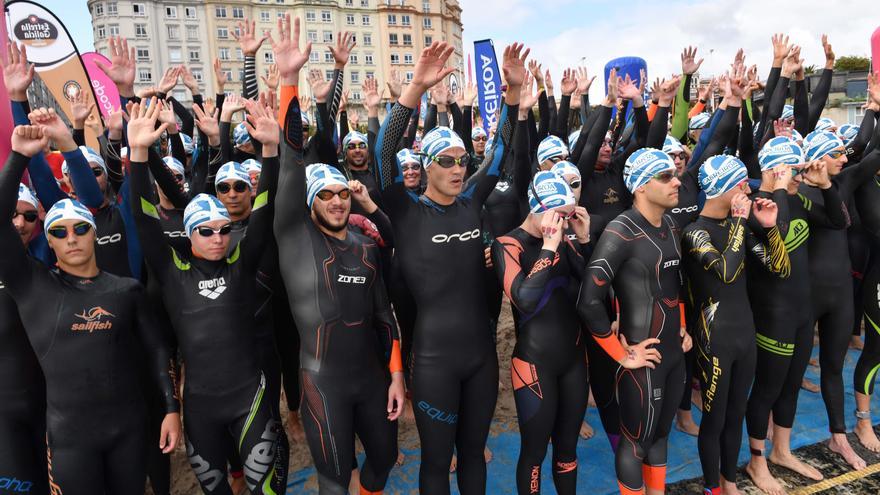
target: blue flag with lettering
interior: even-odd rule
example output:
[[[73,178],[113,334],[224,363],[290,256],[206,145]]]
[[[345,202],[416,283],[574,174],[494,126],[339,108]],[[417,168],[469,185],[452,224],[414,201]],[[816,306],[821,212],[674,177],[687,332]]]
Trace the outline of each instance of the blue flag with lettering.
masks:
[[[489,130],[496,122],[501,102],[501,78],[493,43],[491,39],[474,41],[476,74],[480,113],[484,130],[489,134]]]

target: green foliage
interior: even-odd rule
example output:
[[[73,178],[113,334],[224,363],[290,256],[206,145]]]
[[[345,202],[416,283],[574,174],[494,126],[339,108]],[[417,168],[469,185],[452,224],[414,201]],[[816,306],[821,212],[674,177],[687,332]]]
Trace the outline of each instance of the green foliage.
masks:
[[[870,66],[870,58],[859,56],[845,56],[837,58],[834,67],[834,71],[860,71],[869,70]]]

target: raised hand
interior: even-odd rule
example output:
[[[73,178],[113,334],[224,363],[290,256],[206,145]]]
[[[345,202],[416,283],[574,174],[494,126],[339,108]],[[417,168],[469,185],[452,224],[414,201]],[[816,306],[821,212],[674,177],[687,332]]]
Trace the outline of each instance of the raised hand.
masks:
[[[581,206],[576,206],[575,208],[574,215],[567,221],[575,235],[578,242],[583,244],[589,242],[590,238],[589,230],[590,226],[590,217],[586,209]]]
[[[266,91],[258,93],[258,102],[261,107],[270,109],[272,115],[278,115],[278,100],[276,94],[272,91]]]
[[[169,134],[176,134],[178,131],[177,126],[177,122],[175,114],[172,105],[168,102],[164,101],[163,108],[159,111],[158,118],[158,122],[168,124],[167,130]]]
[[[15,127],[12,133],[11,142],[11,146],[12,150],[27,157],[32,157],[44,150],[48,144],[49,137],[43,133],[42,127],[35,125],[21,125]]]
[[[95,113],[90,113],[84,122],[84,126],[89,129],[97,136],[103,134],[103,126],[100,120]]]
[[[166,95],[172,91],[177,84],[180,74],[180,67],[169,67],[165,72],[157,87],[158,92],[164,95]]]
[[[560,86],[561,91],[563,96],[570,95],[577,89],[578,84],[576,77],[576,73],[572,69],[566,68],[563,73],[563,75]]]
[[[445,81],[441,81],[430,89],[431,103],[438,106],[446,106],[449,102],[449,95],[450,97],[449,89]]]
[[[223,94],[225,85],[228,81],[228,77],[226,72],[222,68],[219,58],[215,58],[213,63],[213,67],[217,89],[217,94]]]
[[[823,189],[827,189],[831,187],[831,181],[826,166],[822,161],[816,160],[806,165],[804,171],[802,172],[804,176],[804,183]]]
[[[778,212],[778,208],[776,203],[770,199],[766,198],[756,198],[752,203],[752,213],[760,225],[765,228],[771,228],[775,226]]]
[[[220,133],[218,120],[220,109],[215,108],[209,112],[207,106],[204,111],[199,105],[193,105],[193,110],[195,122],[199,129],[208,139],[209,145],[214,146],[219,146],[220,142]]]
[[[781,136],[791,138],[793,134],[792,131],[794,127],[794,122],[787,122],[782,119],[778,119],[773,122],[775,136]]]
[[[222,107],[220,118],[222,122],[231,122],[233,115],[245,108],[245,100],[240,96],[234,93],[227,96],[224,100]]]
[[[772,36],[771,40],[773,48],[773,65],[777,66],[781,65],[783,61],[789,54],[791,46],[789,43],[789,37],[783,33],[777,33]]]
[[[342,69],[348,62],[351,51],[356,45],[353,33],[349,32],[345,32],[343,33],[337,33],[336,45],[335,47],[331,45],[329,48],[335,60],[335,69]]]
[[[544,80],[545,84],[545,89],[546,87],[548,97],[553,96],[554,87],[550,71],[549,69],[545,71],[545,76]]]
[[[658,101],[659,106],[664,107],[671,106],[680,83],[681,76],[676,74],[672,76],[669,80],[664,80],[660,83],[655,97]]]
[[[70,113],[69,117],[75,129],[82,129],[85,122],[95,109],[95,104],[91,100],[89,91],[80,91],[70,98]]]
[[[183,84],[187,87],[192,95],[196,95],[200,94],[198,83],[193,75],[186,65],[182,65],[177,68],[182,79]]]
[[[371,77],[365,79],[362,85],[364,92],[364,103],[370,108],[378,108],[381,103],[381,96],[378,91],[378,83],[376,79]]]
[[[732,70],[736,71],[741,67],[745,67],[745,57],[744,52],[742,48],[740,48],[735,55],[734,61],[732,65]]]
[[[204,100],[202,107],[204,112],[210,115],[214,113],[215,110],[217,110],[216,103],[214,98],[209,97]]]
[[[347,108],[350,91],[350,90],[345,89],[347,90],[344,90],[341,96],[338,109],[340,113],[345,112],[347,112]]]
[[[15,41],[9,41],[6,48],[7,56],[7,62],[3,69],[4,82],[8,93],[12,101],[27,101],[27,89],[30,85],[34,76],[34,65],[28,63],[26,45],[22,44],[20,47]]]
[[[640,97],[641,94],[638,87],[628,74],[626,74],[624,79],[619,82],[618,87],[618,93],[620,98],[625,99],[634,99]]]
[[[310,112],[312,104],[312,98],[305,96],[299,96],[298,98],[300,106],[301,113],[306,114]]]
[[[277,43],[271,35],[267,33],[281,78],[281,84],[291,86],[298,84],[299,74],[300,69],[304,66],[308,59],[312,49],[311,42],[306,43],[305,48],[301,50],[299,45],[300,29],[300,19],[296,18],[293,25],[293,32],[291,36],[291,18],[288,13],[282,18],[278,19],[277,25],[279,37]]]
[[[473,106],[476,100],[477,96],[477,86],[473,83],[468,83],[463,89],[463,98],[465,106]]]
[[[325,80],[323,73],[318,69],[313,69],[309,71],[308,78],[308,82],[311,88],[313,95],[318,103],[325,103],[331,87],[330,81]]]
[[[627,341],[624,335],[620,333],[619,337],[621,344],[625,351],[625,355],[620,365],[627,369],[638,369],[646,367],[653,369],[660,363],[661,359],[660,352],[652,346],[659,344],[660,340],[656,338],[648,338],[637,344],[630,346]]]
[[[823,34],[821,38],[823,49],[825,56],[826,61],[825,68],[828,69],[833,69],[836,57],[831,45],[828,41],[828,37],[827,34]]]
[[[745,76],[745,68],[743,65],[739,65],[727,77],[725,86],[726,98],[731,98],[734,100],[741,100],[746,89],[748,82]]]
[[[164,105],[162,101],[152,97],[149,102],[133,103],[130,108],[127,130],[131,161],[147,161],[143,159],[139,159],[136,155],[138,151],[146,158],[146,150],[161,137],[162,133],[167,129],[169,123],[162,123],[157,126],[157,122]]]
[[[746,194],[740,192],[735,194],[731,200],[730,209],[731,216],[737,218],[747,219],[751,210],[752,202]]]
[[[503,60],[501,68],[509,89],[514,88],[518,89],[524,82],[526,73],[525,62],[531,50],[524,47],[523,43],[514,43],[504,48]]]
[[[99,60],[95,61],[96,66],[106,74],[116,85],[121,96],[126,97],[134,96],[134,84],[136,64],[135,61],[135,48],[128,46],[127,39],[117,36],[115,37],[110,37],[108,41],[111,64],[110,66]]]
[[[27,117],[33,125],[39,125],[45,135],[54,142],[57,148],[61,151],[71,151],[77,148],[69,128],[55,111],[51,108],[40,108],[31,112]]]
[[[533,91],[534,78],[528,73],[526,73],[526,79],[523,85],[521,86],[519,107],[521,112],[526,112],[532,109],[537,102],[538,98],[538,94]]]
[[[415,89],[419,89],[421,94],[425,89],[432,87],[444,79],[450,74],[454,72],[454,68],[444,66],[454,50],[453,46],[445,42],[439,42],[435,41],[428,47],[423,50],[416,65],[411,83],[411,86]]]
[[[697,48],[689,45],[688,47],[684,48],[681,55],[681,60],[682,74],[687,75],[693,75],[700,67],[705,59],[701,58],[696,62]]]
[[[113,141],[120,141],[123,137],[123,119],[125,112],[121,109],[110,111],[107,121],[108,138]]]
[[[612,68],[609,73],[606,91],[606,98],[602,105],[609,107],[612,107],[616,105],[618,96],[618,90],[620,83],[620,78],[618,77],[616,68]]]
[[[348,180],[348,187],[354,200],[363,207],[365,207],[373,203],[368,190],[359,180]]]
[[[542,70],[542,65],[535,60],[530,60],[528,64],[528,68],[533,77],[538,84],[539,87],[544,85],[544,78]]]
[[[233,32],[233,36],[238,42],[245,56],[255,56],[257,52],[264,42],[268,37],[267,32],[261,36],[257,36],[255,26],[255,21],[250,21],[246,20],[243,22],[239,21],[237,24],[237,29]]]
[[[577,92],[580,94],[587,94],[596,76],[590,77],[589,78],[587,70],[584,66],[577,69]]]
[[[390,72],[390,76],[389,81],[386,82],[386,86],[388,87],[390,97],[393,103],[398,100],[401,95],[402,89],[402,83],[399,71],[396,69],[392,69]]]
[[[264,156],[267,147],[274,147],[277,155],[277,147],[280,141],[280,130],[278,122],[274,116],[271,107],[264,106],[257,102],[252,100],[245,100],[245,105],[248,113],[245,122],[248,133],[251,137],[262,144],[264,149]],[[271,154],[267,156],[275,156]]]
[[[710,82],[702,88],[699,93],[699,99],[704,102],[709,101],[712,97],[715,90],[718,87],[719,83],[718,79],[714,77],[708,81]]]
[[[274,92],[277,88],[280,80],[280,73],[276,64],[271,64],[267,69],[266,76],[261,76],[261,78],[266,85],[270,90]]]

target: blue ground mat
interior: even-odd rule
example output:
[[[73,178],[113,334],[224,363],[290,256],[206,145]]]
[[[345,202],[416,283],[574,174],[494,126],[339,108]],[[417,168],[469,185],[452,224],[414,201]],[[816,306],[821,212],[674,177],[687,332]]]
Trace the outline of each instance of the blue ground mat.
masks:
[[[588,410],[588,421],[596,431],[596,435],[589,441],[580,440],[578,448],[579,469],[578,476],[578,493],[587,493],[593,495],[618,493],[614,469],[614,460],[609,444],[602,430],[598,415],[594,407]],[[515,494],[515,471],[520,441],[518,432],[513,431],[490,435],[489,446],[495,457],[489,465],[487,494]],[[816,443],[829,437],[825,408],[820,395],[801,390],[798,406],[797,416],[792,435],[792,449]],[[673,427],[668,448],[669,455],[668,460],[667,483],[699,477],[702,473],[697,452],[697,439],[679,432]],[[405,451],[407,459],[406,465],[393,469],[385,491],[386,494],[418,494],[419,450]],[[855,407],[852,384],[853,370],[859,355],[857,351],[850,350],[845,363],[844,374],[846,393],[846,418],[848,430],[856,423],[852,413]],[[290,474],[287,494],[317,494],[317,489],[304,489],[304,485],[315,486],[313,467]],[[549,452],[543,468],[542,493],[555,494],[550,473]],[[741,464],[746,462],[749,456],[745,431],[739,458]],[[812,366],[807,369],[807,377],[819,384],[818,369]],[[880,411],[880,394],[874,394],[872,406],[873,411]],[[869,465],[880,461],[879,457],[865,459]],[[695,420],[699,422],[700,412],[694,409]],[[452,492],[458,494],[453,477]],[[818,357],[818,347],[814,351],[814,357]]]

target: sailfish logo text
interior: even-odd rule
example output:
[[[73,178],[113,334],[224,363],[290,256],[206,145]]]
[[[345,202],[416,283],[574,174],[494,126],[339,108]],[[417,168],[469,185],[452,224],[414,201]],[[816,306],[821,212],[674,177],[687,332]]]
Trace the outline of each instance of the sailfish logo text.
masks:
[[[73,315],[76,317],[82,319],[85,323],[74,323],[70,326],[72,331],[86,331],[90,333],[96,330],[107,330],[111,329],[113,325],[113,321],[104,321],[108,318],[113,318],[115,315],[101,307],[93,307],[87,311],[83,310],[81,314]]]

